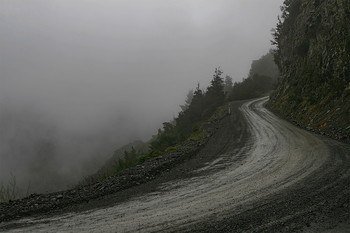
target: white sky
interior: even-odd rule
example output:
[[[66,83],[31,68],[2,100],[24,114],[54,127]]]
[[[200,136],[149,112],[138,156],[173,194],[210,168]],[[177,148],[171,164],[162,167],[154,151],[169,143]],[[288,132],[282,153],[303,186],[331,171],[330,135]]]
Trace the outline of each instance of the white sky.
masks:
[[[14,135],[29,124],[21,118],[27,111],[34,126],[44,119],[42,132],[52,124],[62,138],[72,143],[62,148],[73,148],[75,144],[65,137],[65,133],[107,135],[116,146],[127,142],[135,138],[148,139],[164,121],[168,121],[177,115],[189,89],[194,89],[199,81],[204,88],[210,83],[215,67],[221,66],[223,71],[238,81],[247,76],[252,61],[267,53],[270,48],[271,30],[275,26],[282,0],[76,0],[0,0],[0,110],[4,109],[10,113],[0,112],[0,117],[20,115],[12,119],[11,131]],[[76,146],[86,150],[80,153],[73,150],[64,154],[72,156],[89,154],[84,144]],[[4,155],[0,154],[1,169],[13,170],[10,164],[5,164]],[[0,134],[1,138],[0,145],[7,145],[7,140],[12,140],[11,135]],[[8,159],[16,166],[18,158]],[[21,124],[14,122],[17,118],[22,120]],[[16,129],[16,125],[22,125],[20,129]],[[40,119],[32,116],[42,115]]]
[[[62,106],[64,113],[72,108],[81,108],[82,115],[91,111],[89,106],[115,106],[127,103],[131,106],[155,108],[156,114],[168,116],[178,112],[177,106],[182,103],[188,90],[195,87],[198,81],[204,86],[208,84],[215,67],[221,66],[225,74],[230,74],[236,81],[247,76],[251,61],[258,58],[270,49],[271,29],[275,26],[281,0],[102,0],[0,0],[0,85],[9,91],[8,95],[21,94],[26,99],[39,98],[51,103],[70,106],[67,110]]]

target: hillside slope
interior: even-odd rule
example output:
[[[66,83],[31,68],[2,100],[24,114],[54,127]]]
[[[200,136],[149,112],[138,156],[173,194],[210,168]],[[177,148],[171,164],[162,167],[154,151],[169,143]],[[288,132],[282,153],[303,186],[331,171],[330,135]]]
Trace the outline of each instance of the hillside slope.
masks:
[[[326,138],[318,137],[280,119],[263,107],[268,98],[263,98],[255,100],[231,102],[231,113],[207,123],[213,132],[200,147],[196,142],[186,143],[181,150],[170,152],[162,156],[148,160],[143,164],[123,171],[118,175],[94,184],[58,193],[38,195],[0,205],[0,231],[15,232],[168,232],[226,233],[231,232],[349,232],[350,226],[349,208],[350,204],[350,145]],[[10,221],[8,220],[22,218],[21,220]]]
[[[275,56],[281,75],[277,89],[272,95],[269,104],[270,108],[300,125],[306,128],[315,130],[337,139],[350,141],[350,23],[350,1],[346,0],[286,0],[282,8],[283,12],[281,18],[274,35],[277,48]]]

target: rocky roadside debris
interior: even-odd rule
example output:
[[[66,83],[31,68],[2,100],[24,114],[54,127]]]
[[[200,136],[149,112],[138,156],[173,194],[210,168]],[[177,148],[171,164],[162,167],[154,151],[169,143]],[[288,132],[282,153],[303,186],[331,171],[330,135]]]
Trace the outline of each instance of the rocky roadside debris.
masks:
[[[154,179],[162,173],[183,162],[195,155],[208,141],[208,140],[220,127],[221,120],[227,116],[227,111],[221,111],[221,113],[210,119],[203,127],[207,136],[197,140],[189,140],[178,146],[177,150],[171,151],[161,156],[147,160],[142,164],[125,170],[114,176],[110,176],[104,180],[91,184],[76,187],[68,190],[45,194],[32,194],[25,198],[17,200],[12,200],[7,203],[0,203],[0,222],[7,221],[44,213],[53,213],[62,209],[76,205],[79,205],[101,197],[110,195],[123,190],[145,183]]]
[[[314,128],[309,126],[305,126],[295,121],[291,121],[294,122],[292,123],[302,128],[315,133],[326,136],[333,139],[347,143],[350,143],[350,126],[344,129],[336,128],[331,128],[326,131],[320,130],[322,129]]]
[[[323,129],[313,127],[309,125],[306,125],[296,120],[294,116],[290,115],[286,116],[278,112],[271,108],[271,106],[267,104],[265,107],[275,114],[281,118],[286,120],[299,127],[308,131],[321,135],[346,143],[350,144],[350,125],[345,128],[337,128],[333,127],[326,130],[321,130]]]

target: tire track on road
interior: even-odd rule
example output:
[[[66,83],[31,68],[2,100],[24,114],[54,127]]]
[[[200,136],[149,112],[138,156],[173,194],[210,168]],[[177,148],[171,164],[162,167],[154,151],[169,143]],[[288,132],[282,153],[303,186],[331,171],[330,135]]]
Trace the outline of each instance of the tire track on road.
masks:
[[[9,232],[54,232],[58,229],[62,232],[129,232],[226,232],[261,231],[277,229],[281,225],[295,221],[296,217],[304,215],[308,211],[316,208],[319,203],[311,203],[304,208],[286,197],[295,187],[299,187],[298,192],[309,191],[299,188],[306,184],[317,182],[317,177],[323,180],[322,171],[338,175],[339,162],[349,161],[348,151],[343,144],[338,144],[332,141],[324,141],[312,134],[296,127],[285,121],[281,120],[263,107],[268,98],[258,99],[242,104],[240,117],[233,115],[223,120],[222,126],[217,135],[212,138],[202,151],[198,154],[197,159],[210,155],[215,154],[216,160],[209,162],[204,166],[192,172],[193,176],[186,179],[176,180],[162,184],[157,192],[149,193],[110,207],[76,214],[72,213],[47,219],[26,219],[18,221],[17,224],[35,223],[24,228],[14,229]],[[233,127],[244,127],[246,136],[241,138],[232,132],[238,129]],[[349,179],[349,167],[342,167],[344,181]],[[313,197],[311,193],[305,193],[299,201],[304,204],[309,197]],[[237,148],[240,140],[247,140],[247,135],[251,135],[243,148]],[[339,183],[339,179],[335,178],[326,184],[332,187]],[[337,149],[342,156],[331,156],[330,152]],[[283,215],[283,205],[292,212]],[[275,207],[275,203],[279,203],[280,208]],[[287,198],[291,203],[285,202]]]

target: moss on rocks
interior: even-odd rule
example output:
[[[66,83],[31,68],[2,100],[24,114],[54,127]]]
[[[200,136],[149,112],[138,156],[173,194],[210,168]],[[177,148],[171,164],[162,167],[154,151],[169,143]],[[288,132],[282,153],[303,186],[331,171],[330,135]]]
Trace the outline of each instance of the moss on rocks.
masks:
[[[277,28],[275,39],[278,46],[275,55],[276,60],[280,69],[281,77],[276,90],[271,96],[269,107],[280,114],[302,126],[328,135],[334,138],[349,141],[350,137],[350,43],[350,2],[346,0],[329,0],[321,1],[299,0],[289,0],[285,6],[282,19]]]

